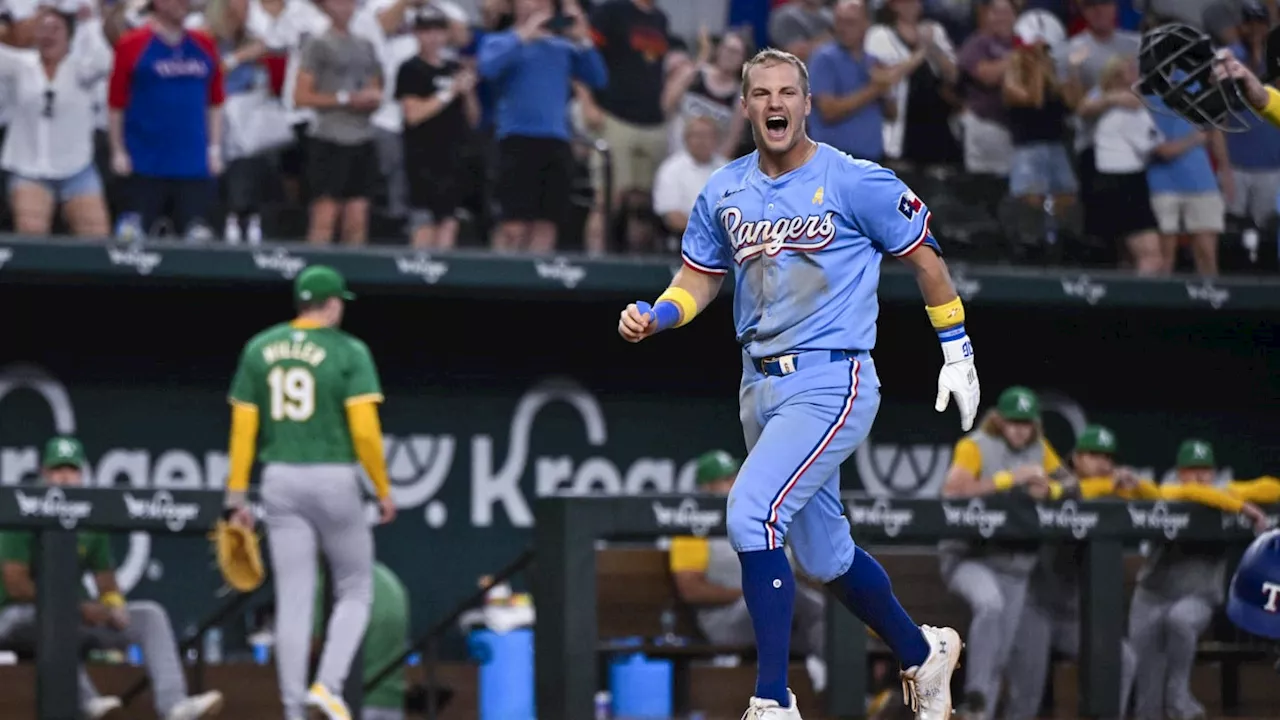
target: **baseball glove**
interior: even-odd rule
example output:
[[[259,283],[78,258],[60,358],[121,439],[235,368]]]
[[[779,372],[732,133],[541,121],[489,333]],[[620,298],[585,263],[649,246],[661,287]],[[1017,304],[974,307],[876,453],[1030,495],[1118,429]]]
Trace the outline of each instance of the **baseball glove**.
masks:
[[[226,520],[219,520],[210,536],[214,544],[217,564],[226,583],[238,592],[250,592],[257,589],[264,581],[265,574],[258,537],[254,530]]]

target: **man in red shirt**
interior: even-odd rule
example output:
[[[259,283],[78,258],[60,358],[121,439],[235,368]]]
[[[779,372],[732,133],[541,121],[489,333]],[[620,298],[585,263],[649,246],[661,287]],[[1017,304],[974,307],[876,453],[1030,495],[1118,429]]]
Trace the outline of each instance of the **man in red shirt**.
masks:
[[[109,135],[114,173],[129,177],[129,209],[137,214],[144,232],[152,232],[161,216],[169,217],[174,231],[186,234],[189,239],[208,238],[209,219],[216,191],[213,179],[222,170],[221,143],[224,88],[221,62],[214,38],[202,31],[185,29],[184,22],[190,11],[189,0],[151,0],[149,22],[124,34],[119,40],[109,86]]]

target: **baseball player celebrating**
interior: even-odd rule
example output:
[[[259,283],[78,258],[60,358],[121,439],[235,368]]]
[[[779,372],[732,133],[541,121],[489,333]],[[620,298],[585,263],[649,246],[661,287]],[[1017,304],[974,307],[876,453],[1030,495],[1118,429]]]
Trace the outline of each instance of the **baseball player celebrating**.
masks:
[[[232,423],[227,513],[232,521],[251,527],[254,519],[244,502],[257,439],[261,436],[262,494],[275,581],[276,652],[283,707],[288,720],[303,718],[304,705],[332,720],[350,720],[350,714],[340,695],[355,653],[360,646],[372,603],[373,538],[363,514],[360,481],[354,462],[358,459],[375,487],[384,523],[394,519],[377,405],[383,398],[373,359],[365,343],[338,329],[346,301],[354,299],[339,272],[324,266],[310,266],[294,281],[298,318],[266,329],[246,343],[231,387]],[[317,544],[324,553],[333,572],[335,598],[315,683],[305,690],[316,578]]]
[[[938,381],[936,409],[942,412],[954,396],[965,431],[971,427],[980,398],[972,348],[964,328],[964,311],[929,229],[929,210],[892,172],[810,140],[805,129],[811,103],[806,65],[791,54],[767,48],[743,66],[742,105],[759,150],[716,171],[698,197],[682,242],[683,266],[653,306],[639,301],[622,311],[618,329],[623,338],[635,343],[663,330],[687,324],[716,296],[726,275],[733,269],[735,332],[743,347],[740,415],[749,452],[727,501],[728,534],[742,566],[742,590],[751,617],[758,651],[757,684],[743,720],[800,720],[795,698],[786,685],[795,580],[783,548],[788,542],[799,565],[887,642],[901,663],[904,698],[920,720],[945,720],[951,716],[950,680],[963,645],[954,629],[917,626],[900,605],[880,564],[852,541],[839,494],[839,466],[867,436],[880,402],[879,383],[870,353],[876,336],[878,268],[885,253],[902,259],[914,270],[945,360]]]

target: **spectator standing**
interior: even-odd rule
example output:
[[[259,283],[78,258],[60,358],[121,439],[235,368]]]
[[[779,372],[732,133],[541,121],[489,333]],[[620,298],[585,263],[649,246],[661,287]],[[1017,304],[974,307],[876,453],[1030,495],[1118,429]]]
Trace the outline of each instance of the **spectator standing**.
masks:
[[[682,65],[668,75],[662,98],[664,112],[671,117],[669,142],[672,153],[678,153],[685,145],[684,126],[694,117],[709,117],[717,123],[722,143],[718,150],[724,157],[732,159],[748,153],[752,150],[740,108],[742,65],[751,52],[746,36],[736,31],[728,31],[716,42],[704,30],[700,32],[698,57],[694,63]]]
[[[954,48],[945,28],[937,22],[922,19],[923,7],[921,0],[891,0],[886,6],[892,22],[874,25],[866,35],[866,51],[883,65],[890,67],[911,63],[891,91],[891,101],[897,107],[883,127],[885,157],[919,166],[958,164],[962,157],[950,123],[954,108],[954,88],[958,75]]]
[[[1229,199],[1233,192],[1231,167],[1227,158],[1225,141],[1220,131],[1202,132],[1180,117],[1167,110],[1151,114],[1164,141],[1156,149],[1147,171],[1152,207],[1159,228],[1164,275],[1175,270],[1178,247],[1184,242],[1189,245],[1196,272],[1203,276],[1216,276],[1218,271],[1217,251],[1220,234],[1225,230],[1225,212],[1224,195]],[[1163,102],[1156,98],[1151,103],[1158,110],[1162,109]]]
[[[266,51],[261,61],[267,68],[273,93],[279,95],[296,139],[280,156],[279,160],[285,194],[288,199],[301,204],[304,196],[303,185],[306,148],[306,129],[316,116],[311,108],[297,108],[294,102],[294,90],[302,46],[305,41],[324,32],[328,25],[328,18],[309,0],[249,0],[248,16],[246,23],[249,33],[265,45]]]
[[[831,40],[834,20],[832,11],[826,7],[824,0],[794,0],[776,7],[769,16],[768,31],[770,42],[776,47],[796,56],[807,63],[812,53],[819,47]]]
[[[263,86],[267,80],[265,70],[255,61],[265,54],[265,44],[249,37],[246,30],[248,3],[244,0],[211,0],[205,7],[206,26],[217,42],[223,61],[227,99],[224,107],[226,150],[226,171],[223,178],[226,212],[223,237],[230,244],[237,244],[243,240],[256,245],[262,241],[261,208],[272,172],[268,156],[256,148],[255,135],[279,134],[282,130],[251,126],[272,119],[284,122],[283,112],[270,116],[255,112],[252,121],[237,123],[238,109],[269,104],[280,107]]]
[[[112,168],[117,175],[130,177],[128,206],[136,216],[143,232],[152,233],[167,210],[173,229],[192,240],[208,239],[212,235],[207,226],[216,191],[213,180],[222,170],[222,107],[224,92],[222,63],[213,37],[201,30],[190,30],[184,27],[190,13],[189,0],[150,0],[151,12],[145,24],[124,34],[118,41],[109,89],[109,138],[112,150]]]
[[[322,244],[331,243],[340,218],[342,242],[362,246],[367,240],[369,200],[380,178],[371,115],[382,104],[382,68],[371,42],[350,32],[350,23],[355,10],[355,0],[322,0],[331,25],[323,34],[313,38],[304,46],[294,94],[295,104],[299,107],[316,109],[317,120],[312,128],[307,153],[308,184],[312,194],[307,242]]]
[[[102,182],[94,163],[94,91],[96,83],[109,74],[113,58],[98,20],[90,19],[76,32],[76,18],[49,8],[41,8],[34,17],[34,50],[21,50],[0,44],[0,81],[12,87],[11,120],[0,161],[9,178],[9,197],[18,234],[48,235],[58,205],[73,235],[105,239],[110,232]]]
[[[1260,119],[1249,115],[1250,128],[1244,133],[1226,133],[1226,144],[1230,163],[1234,177],[1234,192],[1229,203],[1229,211],[1233,216],[1251,221],[1256,229],[1268,229],[1275,217],[1277,198],[1280,194],[1280,129]],[[1243,10],[1244,20],[1240,32],[1242,43],[1233,48],[1234,55],[1243,63],[1262,78],[1266,76],[1266,41],[1269,25],[1266,9],[1253,3],[1246,3]]]
[[[487,35],[481,43],[478,61],[479,75],[492,83],[496,96],[496,134],[499,143],[498,178],[495,201],[498,224],[493,237],[494,250],[549,253],[555,249],[558,226],[568,216],[573,176],[573,159],[570,144],[569,98],[573,79],[595,89],[604,87],[608,76],[602,57],[592,45],[585,17],[575,5],[566,5],[564,18],[569,22],[558,35],[547,28],[553,17],[551,0],[515,0],[515,29]]]
[[[403,140],[403,165],[408,171],[409,203],[411,208],[412,244],[415,248],[444,250],[455,247],[458,227],[457,211],[462,201],[467,182],[461,149],[471,142],[471,134],[479,119],[480,109],[475,90],[476,76],[474,70],[442,57],[448,38],[448,20],[441,14],[425,9],[416,15],[413,26],[420,50],[418,54],[400,66],[395,83],[395,97],[401,105],[405,128]]]
[[[602,113],[601,137],[609,146],[612,163],[611,181],[615,198],[627,190],[650,191],[658,165],[669,152],[662,101],[662,95],[669,63],[689,62],[687,56],[671,52],[667,17],[656,5],[654,0],[606,0],[595,7],[590,17],[593,36],[607,71],[608,83],[595,89],[595,99]]]
[[[862,0],[841,0],[834,10],[834,26],[835,39],[814,50],[809,65],[813,109],[809,118],[809,134],[816,141],[826,143],[854,157],[878,162],[883,156],[884,139],[882,130],[885,114],[886,94],[902,75],[883,66],[865,51],[864,42],[870,24],[866,7]]]
[[[1010,179],[1010,194],[1038,210],[1043,208],[1047,197],[1053,198],[1053,212],[1060,215],[1075,203],[1077,187],[1066,145],[1066,120],[1068,113],[1049,48],[1043,37],[1028,34],[1019,38],[1003,80],[1003,95],[1011,132],[1013,151]]]
[[[1012,159],[1012,138],[1009,127],[1009,119],[1002,98],[1003,80],[1009,65],[1013,44],[1014,10],[1010,0],[989,0],[979,8],[978,30],[962,44],[959,54],[965,110],[962,115],[964,167],[968,173],[1004,178],[1010,174]]]
[[[683,235],[697,197],[713,173],[729,161],[718,152],[720,133],[718,121],[707,115],[690,118],[684,125],[684,149],[670,156],[661,164],[655,177],[652,206],[670,235],[678,238]]]
[[[1097,166],[1092,145],[1095,123],[1100,115],[1112,108],[1137,109],[1141,103],[1128,87],[1118,88],[1119,92],[1093,94],[1093,90],[1098,86],[1104,69],[1113,57],[1136,58],[1139,46],[1139,35],[1117,28],[1117,9],[1115,0],[1081,0],[1081,11],[1086,27],[1060,47],[1055,58],[1067,105],[1074,112],[1076,166],[1078,171],[1079,195],[1085,206],[1085,233],[1097,237],[1103,237],[1107,220],[1091,214],[1089,208],[1095,205],[1091,197],[1093,193],[1093,179]]]
[[[360,5],[351,22],[351,34],[369,40],[381,65],[383,78],[394,78],[402,64],[415,56],[419,50],[419,44],[411,24],[417,10],[428,6],[425,0],[371,0]],[[394,84],[388,80],[385,84],[381,106],[370,116],[378,158],[379,179],[384,180],[388,215],[402,221],[408,213],[408,189],[402,135],[404,128],[401,106],[394,96]],[[431,5],[432,9],[444,19],[447,37],[450,22],[438,5]]]
[[[1149,112],[1139,103],[1137,107],[1118,104],[1102,112],[1093,128],[1092,155],[1095,161],[1091,192],[1085,197],[1087,232],[1111,243],[1127,246],[1137,273],[1143,275],[1163,275],[1164,262],[1155,218],[1152,212],[1146,169],[1151,155],[1162,144],[1163,138]],[[1105,97],[1107,93],[1125,93],[1138,79],[1136,60],[1117,56],[1104,69],[1099,87],[1093,97]],[[1203,134],[1187,136],[1181,144],[1205,141]]]

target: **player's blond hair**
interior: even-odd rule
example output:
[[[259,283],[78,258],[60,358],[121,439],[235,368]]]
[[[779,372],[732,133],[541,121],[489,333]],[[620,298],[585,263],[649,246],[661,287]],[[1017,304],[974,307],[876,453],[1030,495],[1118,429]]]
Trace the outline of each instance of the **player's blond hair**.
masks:
[[[790,65],[797,69],[801,82],[801,88],[804,95],[809,95],[809,75],[805,63],[793,54],[773,48],[764,48],[744,63],[742,70],[742,96],[745,97],[749,88],[749,80],[750,72],[756,67],[768,67],[781,64]]]

